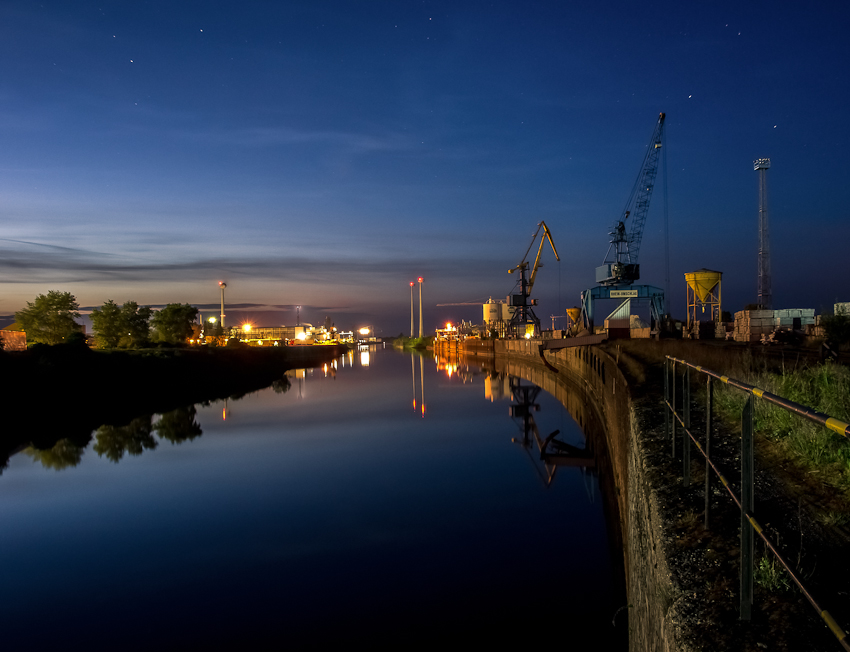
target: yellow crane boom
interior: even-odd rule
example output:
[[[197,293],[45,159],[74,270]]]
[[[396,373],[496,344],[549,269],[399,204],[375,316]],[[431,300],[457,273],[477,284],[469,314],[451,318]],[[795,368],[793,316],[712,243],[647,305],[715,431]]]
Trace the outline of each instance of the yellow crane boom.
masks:
[[[538,250],[532,270],[527,285],[526,294],[530,295],[536,276],[538,269],[542,266],[540,262],[542,252],[546,239],[549,241],[557,261],[560,261],[551,233],[544,221],[538,222],[538,227],[533,236],[530,244],[521,262],[514,268],[508,270],[508,274],[521,269],[528,269],[528,263],[526,259],[541,229],[543,229],[543,235],[541,238]]]

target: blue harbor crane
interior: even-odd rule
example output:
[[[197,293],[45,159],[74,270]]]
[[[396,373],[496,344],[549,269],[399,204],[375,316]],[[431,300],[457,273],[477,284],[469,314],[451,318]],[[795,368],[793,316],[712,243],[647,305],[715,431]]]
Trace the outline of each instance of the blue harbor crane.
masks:
[[[657,175],[662,151],[665,113],[661,112],[654,129],[637,178],[621,215],[609,232],[611,240],[602,265],[596,268],[596,286],[582,293],[582,308],[586,326],[593,331],[594,301],[601,299],[624,299],[622,306],[626,310],[631,299],[649,300],[651,317],[656,326],[664,313],[664,291],[653,286],[633,285],[640,277],[639,254],[644,228]],[[626,224],[631,218],[630,227]]]

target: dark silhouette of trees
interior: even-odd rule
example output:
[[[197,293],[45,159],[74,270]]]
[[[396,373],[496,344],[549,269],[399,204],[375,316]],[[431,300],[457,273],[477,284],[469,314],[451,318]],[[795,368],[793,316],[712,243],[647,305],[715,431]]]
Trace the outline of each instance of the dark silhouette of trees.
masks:
[[[113,300],[109,300],[100,308],[95,308],[92,312],[91,317],[93,328],[97,336],[99,346],[105,348],[115,348],[119,346],[130,347],[140,347],[147,344],[150,334],[150,321],[153,310],[148,306],[139,307],[137,303],[133,301],[125,302],[120,308]]]
[[[850,343],[850,315],[839,312],[834,315],[821,315],[820,323],[823,329],[825,337],[827,342],[835,346],[839,350]]]
[[[92,449],[100,456],[105,456],[110,460],[116,463],[121,460],[125,452],[137,457],[146,449],[151,450],[157,447],[157,442],[152,435],[152,423],[150,415],[134,419],[126,426],[118,427],[107,425],[101,426],[95,433],[96,441]]]
[[[175,444],[194,439],[202,435],[203,431],[195,419],[196,415],[196,409],[194,405],[176,409],[166,413],[162,414],[160,420],[155,424],[154,429],[156,433],[160,438],[165,439]]]
[[[32,447],[26,448],[23,452],[34,460],[40,462],[44,468],[58,470],[77,466],[80,462],[85,447],[80,446],[68,439],[60,439],[52,448],[43,450]]]
[[[80,317],[78,304],[75,297],[69,292],[62,292],[50,290],[47,295],[38,295],[34,302],[27,302],[27,307],[23,310],[15,313],[15,319],[26,333],[29,341],[53,345],[61,343],[73,333],[79,332],[80,326],[74,321]]]
[[[150,322],[155,332],[155,340],[176,344],[185,343],[193,333],[192,325],[197,317],[198,309],[188,304],[167,304],[164,308],[153,313]]]

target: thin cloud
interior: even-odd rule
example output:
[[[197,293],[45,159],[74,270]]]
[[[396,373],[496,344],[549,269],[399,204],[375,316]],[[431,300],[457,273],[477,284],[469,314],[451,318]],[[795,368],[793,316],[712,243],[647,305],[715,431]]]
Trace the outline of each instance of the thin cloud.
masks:
[[[190,140],[208,142],[220,145],[248,147],[267,147],[308,144],[331,145],[354,151],[368,152],[377,151],[401,151],[411,148],[411,138],[398,134],[390,134],[382,136],[367,134],[336,131],[302,131],[281,127],[270,127],[266,128],[249,128],[225,131],[207,132],[185,132],[177,135]]]

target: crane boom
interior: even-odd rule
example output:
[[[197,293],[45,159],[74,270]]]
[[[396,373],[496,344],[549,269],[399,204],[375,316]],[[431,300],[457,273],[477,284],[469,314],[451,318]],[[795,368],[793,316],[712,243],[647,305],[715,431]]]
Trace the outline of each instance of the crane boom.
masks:
[[[531,240],[530,244],[521,261],[516,267],[508,270],[508,274],[518,270],[528,270],[528,263],[526,260],[542,227],[544,234],[541,238],[540,243],[533,267],[527,285],[527,293],[530,294],[532,288],[535,280],[538,269],[541,267],[540,260],[545,241],[548,239],[553,250],[556,260],[560,261],[551,233],[544,221],[541,221]]]
[[[602,266],[598,267],[596,271],[597,282],[606,285],[630,285],[639,278],[638,257],[649,206],[658,170],[659,159],[663,144],[663,134],[665,115],[662,111],[656,124],[640,170],[621,217],[614,225],[609,234],[612,238]],[[625,222],[632,215],[631,231],[627,234]]]
[[[538,270],[542,265],[540,261],[545,241],[548,239],[555,255],[556,260],[560,260],[550,232],[544,221],[541,221],[533,236],[530,244],[523,258],[517,266],[508,270],[508,273],[520,271],[520,293],[511,295],[511,304],[515,309],[509,326],[511,331],[515,335],[519,335],[522,328],[528,333],[528,328],[536,332],[540,330],[539,321],[531,308],[537,301],[528,301]],[[528,256],[542,228],[543,233],[530,277],[526,280],[526,275],[529,267]]]
[[[528,288],[528,292],[530,293],[534,283],[538,269],[540,266],[540,260],[545,241],[548,239],[552,248],[554,254],[557,261],[561,261],[559,257],[550,232],[544,221],[542,220],[538,226],[538,233],[541,227],[544,229],[544,235],[541,239],[534,265],[529,279]],[[537,235],[535,232],[535,239]]]

